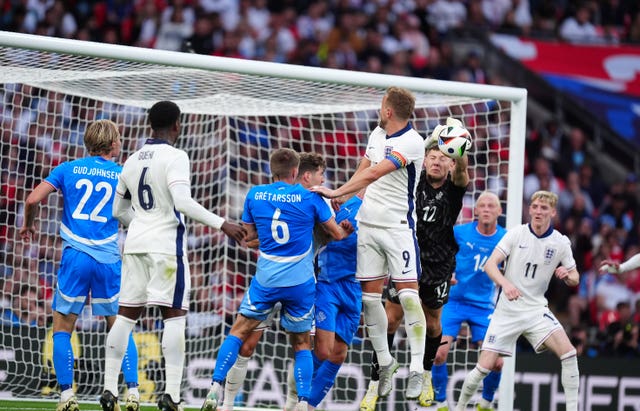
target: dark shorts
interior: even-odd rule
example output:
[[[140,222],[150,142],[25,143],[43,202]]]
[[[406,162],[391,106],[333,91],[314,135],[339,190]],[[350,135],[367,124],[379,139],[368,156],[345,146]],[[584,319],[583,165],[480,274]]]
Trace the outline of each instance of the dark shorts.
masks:
[[[429,283],[429,284],[422,282],[419,285],[419,296],[424,306],[433,310],[441,308],[448,302],[451,283],[451,278],[450,278],[438,283]]]

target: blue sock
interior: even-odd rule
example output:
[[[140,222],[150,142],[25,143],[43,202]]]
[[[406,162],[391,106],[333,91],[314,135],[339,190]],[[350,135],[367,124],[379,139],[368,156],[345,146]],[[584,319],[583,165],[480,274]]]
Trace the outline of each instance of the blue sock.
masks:
[[[499,386],[500,381],[501,377],[501,372],[492,371],[484,378],[483,383],[482,398],[490,402],[494,400],[494,395]]]
[[[432,383],[434,391],[434,399],[439,402],[444,402],[446,399],[446,392],[448,381],[448,375],[447,366],[446,362],[440,365],[432,365]]]
[[[241,339],[233,335],[229,334],[225,339],[219,350],[213,375],[213,381],[222,384],[229,371],[235,363],[242,343]]]
[[[302,401],[308,400],[311,390],[311,384],[313,372],[313,362],[312,355],[310,350],[300,350],[295,353],[294,373],[299,400]]]
[[[322,366],[318,370],[312,384],[311,393],[309,399],[309,404],[316,408],[320,404],[331,388],[334,384],[336,377],[341,366],[341,364],[335,364],[327,360],[323,362]]]
[[[133,338],[133,333],[131,333],[130,336],[126,352],[124,358],[123,356],[122,369],[124,380],[128,388],[133,388],[138,386],[138,356],[137,347]]]
[[[61,331],[53,333],[53,363],[58,383],[62,392],[72,387],[73,381],[74,354],[72,348],[71,341],[71,333]]]
[[[312,379],[315,379],[317,373],[323,363],[315,354],[316,353],[312,351],[313,368],[313,372]]]

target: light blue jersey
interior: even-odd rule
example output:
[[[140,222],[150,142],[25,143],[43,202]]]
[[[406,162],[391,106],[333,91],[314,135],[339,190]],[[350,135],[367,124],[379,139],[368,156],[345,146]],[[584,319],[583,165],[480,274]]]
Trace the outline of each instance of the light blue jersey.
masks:
[[[454,236],[459,246],[459,250],[456,256],[456,267],[455,276],[457,284],[451,287],[449,299],[454,300],[479,307],[493,310],[496,300],[496,289],[493,282],[484,271],[484,265],[498,242],[506,232],[504,228],[498,225],[496,231],[493,235],[487,236],[479,233],[477,227],[478,223],[475,221],[470,223],[454,226]]]
[[[340,222],[346,219],[350,222],[354,228],[354,232],[344,239],[340,241],[330,241],[325,247],[321,249],[318,258],[318,267],[319,271],[318,276],[319,281],[331,283],[343,279],[347,279],[359,283],[355,278],[356,266],[357,232],[357,225],[356,216],[363,201],[358,196],[354,196],[343,204],[340,209],[336,214],[336,222]]]
[[[263,287],[289,287],[304,283],[313,277],[313,229],[316,222],[324,223],[330,220],[333,216],[329,206],[320,195],[310,192],[299,184],[291,185],[284,182],[276,182],[271,184],[256,186],[251,189],[246,197],[242,219],[244,223],[255,225],[260,245],[260,251],[255,278]]]
[[[116,163],[98,156],[94,156],[63,163],[56,167],[45,180],[64,196],[63,213],[60,232],[65,247],[69,246],[92,256],[97,262],[109,264],[119,262],[120,258],[118,243],[118,221],[112,217],[112,206],[117,182],[122,168]]]
[[[357,264],[356,260],[357,252],[357,222],[355,218],[363,201],[358,197],[354,196],[343,204],[336,215],[337,223],[348,219],[354,228],[354,232],[344,239],[339,241],[331,241],[320,250],[318,257],[318,282],[316,286],[316,328],[324,330],[334,332],[349,346],[359,326],[362,303],[362,292],[360,284],[355,277]]]

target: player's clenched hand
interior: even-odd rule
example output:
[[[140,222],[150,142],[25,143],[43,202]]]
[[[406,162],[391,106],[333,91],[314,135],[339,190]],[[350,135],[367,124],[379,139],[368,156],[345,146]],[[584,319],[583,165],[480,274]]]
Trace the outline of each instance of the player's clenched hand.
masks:
[[[35,234],[35,226],[24,226],[20,228],[19,233],[23,241],[29,242],[34,234]]]
[[[520,291],[514,286],[509,282],[507,281],[502,287],[502,291],[507,297],[509,301],[517,300],[521,295]]]
[[[237,243],[241,243],[246,235],[246,231],[243,227],[239,225],[234,223],[230,223],[225,221],[221,226],[221,230],[228,236],[234,239]]]
[[[344,230],[346,234],[345,237],[353,233],[354,229],[354,228],[350,221],[346,220],[344,220],[339,223],[340,227]]]
[[[558,267],[557,267],[554,273],[557,278],[561,280],[565,280],[569,275],[569,271],[565,268],[567,267],[560,266]]]
[[[599,268],[599,272],[602,274],[607,273],[618,274],[619,272],[619,263],[613,260],[603,260]]]

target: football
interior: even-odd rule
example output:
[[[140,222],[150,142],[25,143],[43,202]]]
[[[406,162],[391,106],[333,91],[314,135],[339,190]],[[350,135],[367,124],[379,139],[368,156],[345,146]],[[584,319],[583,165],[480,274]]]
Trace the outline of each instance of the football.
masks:
[[[461,126],[455,125],[451,126],[447,126],[443,127],[438,135],[438,147],[442,153],[451,158],[460,158],[469,151],[472,145],[471,140],[471,136],[468,130]]]

